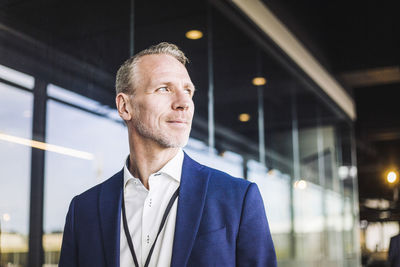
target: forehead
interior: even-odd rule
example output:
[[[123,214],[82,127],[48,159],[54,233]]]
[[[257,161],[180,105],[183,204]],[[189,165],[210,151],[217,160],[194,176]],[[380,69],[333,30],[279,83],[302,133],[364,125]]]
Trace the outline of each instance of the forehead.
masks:
[[[146,82],[148,82],[166,79],[173,81],[175,79],[184,80],[191,83],[190,78],[187,71],[185,66],[175,58],[173,56],[162,54],[158,54],[156,55],[146,55],[140,58],[137,64],[137,71],[140,76],[143,80],[151,80]]]

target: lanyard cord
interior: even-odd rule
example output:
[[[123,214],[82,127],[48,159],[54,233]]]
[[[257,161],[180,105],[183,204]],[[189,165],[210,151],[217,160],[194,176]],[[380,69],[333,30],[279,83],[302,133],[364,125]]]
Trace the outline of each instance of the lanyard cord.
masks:
[[[164,225],[168,215],[175,201],[179,194],[179,188],[181,187],[178,187],[171,198],[164,213],[158,232],[156,237],[147,257],[144,267],[148,267],[148,266],[150,262],[155,245],[159,235]],[[125,208],[124,193],[123,191],[122,207],[123,223],[123,224],[125,235],[127,239],[128,245],[130,250],[136,267],[140,267],[139,266],[136,255],[134,249],[132,240],[127,221]]]

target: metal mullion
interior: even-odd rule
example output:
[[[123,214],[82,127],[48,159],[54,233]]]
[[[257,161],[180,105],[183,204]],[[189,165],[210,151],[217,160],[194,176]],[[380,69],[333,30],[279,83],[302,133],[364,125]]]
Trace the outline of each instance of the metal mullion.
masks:
[[[130,30],[129,32],[130,36],[130,40],[129,53],[131,58],[134,54],[134,47],[135,45],[134,40],[134,36],[135,32],[134,30],[135,22],[134,18],[135,19],[134,13],[135,9],[134,8],[135,4],[135,0],[131,0],[130,3]]]
[[[42,245],[43,229],[44,191],[44,175],[45,155],[45,151],[37,148],[31,147],[31,175],[30,208],[29,241],[28,264],[29,267],[41,267],[43,263],[43,243]],[[45,142],[46,132],[46,93],[47,83],[41,80],[35,80],[35,86],[33,91],[34,97],[33,116],[32,139]]]
[[[8,80],[6,80],[2,78],[0,78],[0,83],[6,84],[6,85],[14,87],[18,89],[32,93],[32,89],[30,89],[26,87],[20,85]]]
[[[214,80],[213,57],[213,37],[212,33],[213,29],[212,24],[212,7],[210,3],[208,3],[207,16],[207,45],[208,67],[208,130],[209,136],[208,140],[209,150],[210,154],[214,153],[215,143],[215,133],[214,110]]]
[[[295,181],[300,179],[300,161],[299,138],[299,134],[298,119],[296,97],[296,92],[295,87],[292,87],[291,100],[292,129],[292,136],[293,158],[293,174],[291,177],[289,186],[290,198],[290,217],[291,221],[290,238],[290,255],[291,259],[296,259],[296,246],[295,225],[295,219],[294,202],[295,204],[294,195],[294,185],[293,187]]]

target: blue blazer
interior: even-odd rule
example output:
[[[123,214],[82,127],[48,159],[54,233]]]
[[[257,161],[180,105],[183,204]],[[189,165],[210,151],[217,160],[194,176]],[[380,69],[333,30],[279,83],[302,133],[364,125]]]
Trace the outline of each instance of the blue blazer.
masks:
[[[183,163],[173,248],[170,266],[177,267],[191,266],[195,267],[200,266],[208,267],[251,266],[276,267],[276,257],[262,199],[256,184],[247,181],[242,179],[234,178],[223,172],[199,164],[185,154]],[[121,205],[123,182],[123,170],[112,177],[104,182],[73,198],[68,211],[64,232],[59,267],[120,267],[120,245]]]

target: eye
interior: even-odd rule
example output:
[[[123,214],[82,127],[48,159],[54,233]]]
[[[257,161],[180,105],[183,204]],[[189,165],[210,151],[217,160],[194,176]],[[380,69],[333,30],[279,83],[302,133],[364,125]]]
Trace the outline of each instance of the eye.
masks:
[[[166,87],[161,87],[156,90],[158,91],[163,92],[167,92],[170,90]]]
[[[192,95],[193,91],[192,89],[188,88],[186,88],[185,91],[187,94]]]

